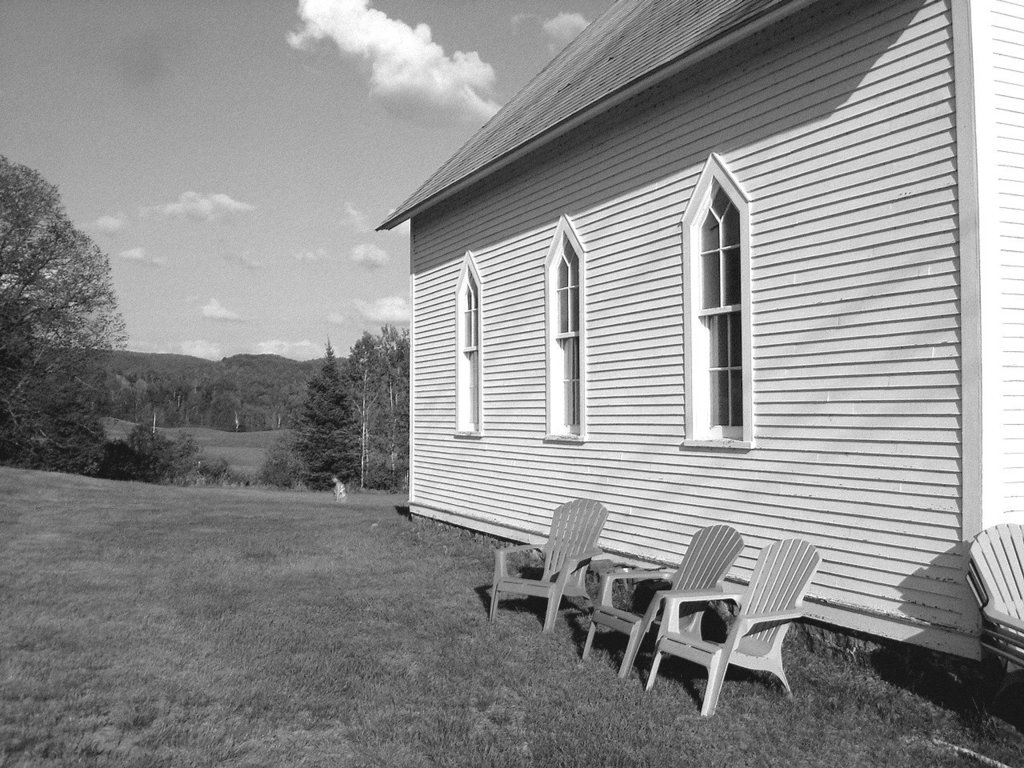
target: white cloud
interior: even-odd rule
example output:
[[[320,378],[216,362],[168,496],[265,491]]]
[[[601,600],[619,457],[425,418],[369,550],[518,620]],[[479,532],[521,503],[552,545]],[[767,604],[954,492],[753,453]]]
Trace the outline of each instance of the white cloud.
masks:
[[[343,220],[346,225],[358,233],[366,233],[372,231],[367,215],[359,210],[350,202],[347,200],[344,204],[344,209]]]
[[[165,266],[166,260],[161,257],[151,256],[147,255],[145,249],[141,247],[136,247],[122,251],[118,254],[119,258],[138,263],[153,266]]]
[[[252,348],[255,354],[272,354],[299,360],[306,360],[315,359],[323,356],[325,350],[323,345],[316,344],[309,340],[304,340],[297,342],[290,342],[282,340],[270,340],[255,343]]]
[[[553,52],[561,49],[575,38],[590,22],[579,13],[569,13],[563,12],[550,19],[543,21],[541,26],[544,33],[549,39],[549,47]]]
[[[194,340],[190,341],[183,341],[178,344],[182,354],[213,360],[218,360],[223,357],[222,348],[216,343],[205,340]]]
[[[126,217],[121,211],[114,215],[105,215],[98,218],[92,223],[92,227],[104,234],[108,236],[113,237],[124,231],[128,226],[128,222]]]
[[[163,205],[149,206],[141,209],[140,214],[144,216],[156,214],[171,218],[185,218],[202,222],[214,222],[232,218],[256,210],[254,205],[235,200],[223,193],[205,195],[192,191],[183,192],[177,201]]]
[[[330,324],[335,325],[344,325],[349,322],[349,318],[345,314],[338,312],[333,312],[329,314],[327,319]]]
[[[241,317],[235,312],[228,309],[222,305],[215,298],[211,298],[209,302],[202,308],[202,313],[203,317],[219,321],[225,321],[232,322],[241,320]]]
[[[355,246],[351,252],[350,257],[353,262],[367,266],[371,268],[378,268],[383,266],[390,260],[390,256],[386,251],[372,243],[363,243]]]
[[[343,54],[369,62],[371,94],[394,106],[405,108],[426,106],[452,113],[474,122],[486,120],[500,108],[490,97],[496,78],[493,67],[480,59],[478,53],[457,51],[450,56],[432,38],[430,27],[424,23],[412,28],[403,21],[392,19],[383,12],[369,7],[369,0],[300,0],[299,13],[304,27],[288,36],[289,45],[299,49],[310,48],[314,42],[328,38],[332,39]]]
[[[300,252],[293,254],[293,258],[298,261],[314,263],[328,259],[330,256],[324,248],[318,248],[314,250]]]
[[[355,301],[356,308],[360,315],[366,320],[379,323],[387,323],[404,324],[409,322],[410,311],[406,297],[402,296],[382,297],[372,302]]]
[[[262,268],[263,264],[248,251],[238,253],[231,252],[223,255],[224,260],[229,263],[238,265],[246,269],[254,270]]]

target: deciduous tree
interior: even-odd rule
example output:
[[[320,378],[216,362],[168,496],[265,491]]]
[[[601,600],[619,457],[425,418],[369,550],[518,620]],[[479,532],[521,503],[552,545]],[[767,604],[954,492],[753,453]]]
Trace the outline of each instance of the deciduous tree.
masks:
[[[57,190],[32,169],[0,157],[0,462],[88,473],[98,465],[103,437],[95,397],[82,394],[92,385],[96,350],[123,346],[124,326],[117,309],[107,256],[86,235],[74,227],[66,215]]]

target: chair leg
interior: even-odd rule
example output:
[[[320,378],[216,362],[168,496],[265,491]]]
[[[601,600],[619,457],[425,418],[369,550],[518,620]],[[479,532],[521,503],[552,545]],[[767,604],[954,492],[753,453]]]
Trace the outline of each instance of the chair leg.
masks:
[[[585,660],[588,656],[591,649],[594,638],[595,638],[597,625],[592,620],[591,622],[587,637],[581,656],[581,661]]]
[[[489,615],[489,619],[492,623],[495,620],[499,596],[498,583],[494,582],[492,585],[492,592]]]
[[[714,714],[728,664],[723,661],[722,653],[715,653],[708,664],[708,681],[702,703],[701,716],[706,717]]]
[[[647,634],[648,624],[645,622],[637,622],[631,628],[627,645],[618,673],[618,678],[623,679],[627,677],[634,664],[638,650],[643,638]]]
[[[655,682],[662,655],[662,651],[656,650],[655,654],[649,674],[645,689],[647,691],[651,690]]]
[[[549,633],[553,630],[561,600],[559,595],[551,595],[548,599],[543,630],[544,633]]]

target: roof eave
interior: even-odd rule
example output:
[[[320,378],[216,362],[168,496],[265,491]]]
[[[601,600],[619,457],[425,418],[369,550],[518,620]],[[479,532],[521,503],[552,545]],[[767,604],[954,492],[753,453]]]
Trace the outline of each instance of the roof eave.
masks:
[[[376,231],[389,230],[417,216],[451,198],[492,174],[534,152],[594,118],[610,110],[640,93],[673,77],[704,60],[730,47],[775,23],[819,1],[817,0],[791,0],[714,39],[659,68],[651,71],[532,138],[409,208],[400,208],[377,227]]]

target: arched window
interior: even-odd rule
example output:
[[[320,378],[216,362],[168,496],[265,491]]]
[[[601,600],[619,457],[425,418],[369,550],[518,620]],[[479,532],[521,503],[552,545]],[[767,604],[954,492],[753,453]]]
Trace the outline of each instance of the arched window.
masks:
[[[478,433],[482,431],[482,371],[481,348],[481,304],[480,279],[471,253],[467,252],[458,284],[456,303],[457,385],[456,402],[457,416],[457,431],[467,433]]]
[[[585,382],[584,305],[584,251],[570,221],[564,215],[559,222],[546,260],[548,321],[548,435],[554,438],[581,438],[584,432]]]
[[[685,333],[686,439],[693,441],[719,441],[739,447],[749,447],[753,441],[753,410],[750,295],[749,285],[750,237],[750,201],[721,159],[713,154],[706,163],[683,218]]]

